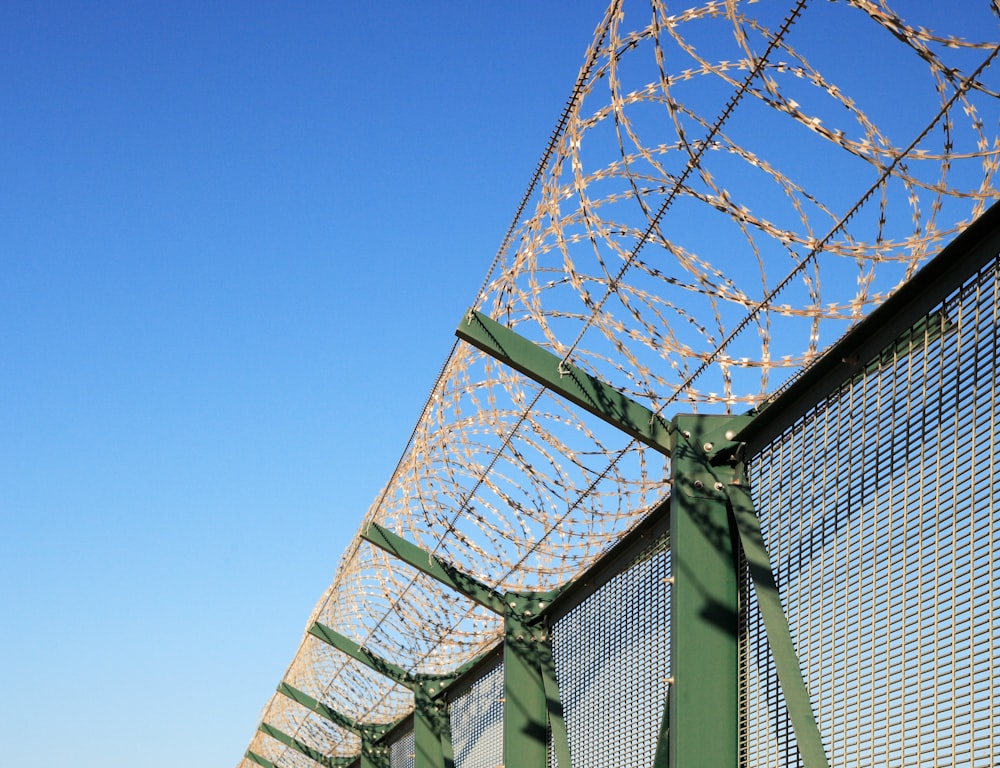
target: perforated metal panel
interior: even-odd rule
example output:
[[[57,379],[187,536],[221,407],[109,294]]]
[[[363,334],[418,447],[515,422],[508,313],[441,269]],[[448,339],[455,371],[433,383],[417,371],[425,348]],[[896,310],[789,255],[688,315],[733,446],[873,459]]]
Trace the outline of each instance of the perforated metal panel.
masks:
[[[996,524],[998,501],[998,314],[997,263],[992,263],[940,306],[917,330],[890,346],[872,366],[797,422],[752,461],[752,485],[782,595],[831,766],[967,766],[995,768],[1000,762],[1000,533]],[[753,596],[747,594],[746,632],[742,649],[742,759],[745,766],[792,766],[800,764]]]
[[[644,552],[635,562],[552,626],[553,650],[574,768],[624,768],[630,766],[652,766],[667,695],[667,679],[670,674],[669,639],[669,592],[670,560],[666,536]]]
[[[390,761],[391,768],[414,768],[415,758],[415,732],[411,730],[390,744]]]
[[[450,706],[451,731],[456,768],[497,768],[503,764],[503,667],[502,662],[488,672],[454,700]]]

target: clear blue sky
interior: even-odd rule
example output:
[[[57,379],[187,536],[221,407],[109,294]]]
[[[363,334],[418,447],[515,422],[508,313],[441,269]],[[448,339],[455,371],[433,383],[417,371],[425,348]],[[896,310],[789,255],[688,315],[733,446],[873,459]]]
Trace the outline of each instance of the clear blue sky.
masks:
[[[101,768],[236,765],[256,727],[258,714],[292,657],[307,619],[369,504],[392,471],[442,361],[462,310],[471,303],[571,87],[605,5],[604,0],[485,3],[30,3],[13,0],[0,6],[0,584],[0,737],[2,766]]]

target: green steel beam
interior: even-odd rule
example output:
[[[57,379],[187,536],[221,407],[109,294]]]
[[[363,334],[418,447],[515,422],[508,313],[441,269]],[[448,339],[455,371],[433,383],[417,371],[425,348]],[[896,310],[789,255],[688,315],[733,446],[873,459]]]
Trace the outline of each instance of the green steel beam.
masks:
[[[503,764],[507,766],[523,766],[527,768],[542,768],[546,766],[548,709],[544,683],[540,672],[539,646],[542,642],[537,628],[521,621],[519,617],[509,611],[505,618],[504,668]]]
[[[260,731],[320,764],[332,768],[345,768],[356,759],[355,757],[343,758],[332,758],[267,723],[261,723],[259,727]]]
[[[258,755],[250,750],[246,750],[245,756],[252,761],[263,768],[278,768],[275,764],[265,758]]]
[[[368,650],[349,638],[318,622],[314,622],[307,632],[325,643],[337,649],[393,681],[413,689],[420,683],[419,679],[405,670]]]
[[[689,696],[690,669],[698,671],[694,678],[702,681],[698,694],[705,693],[705,680],[718,687],[717,696],[731,683],[712,676],[700,665],[708,664],[736,684],[735,652],[738,635],[736,623],[736,553],[741,549],[746,559],[804,768],[828,768],[828,763],[780,598],[745,474],[740,435],[752,418],[748,416],[679,416],[675,418],[677,441],[672,459],[673,489],[671,496],[671,544],[674,572],[671,621],[674,684],[670,689],[670,721],[661,737],[669,743],[670,765],[687,765],[691,749],[701,754],[698,743],[691,744],[690,715],[702,720],[712,710],[720,720],[718,701]],[[726,739],[727,755],[719,754],[716,759],[725,760],[735,747]],[[727,704],[724,717],[736,717]],[[721,740],[712,743],[721,749]]]
[[[372,523],[361,534],[362,538],[383,549],[425,574],[494,612],[500,614],[504,614],[504,597],[446,562],[425,551],[378,524]]]
[[[738,765],[738,631],[738,586],[736,550],[724,489],[717,487],[710,458],[723,448],[718,433],[720,424],[730,422],[728,417],[686,415],[673,418],[676,437],[671,463],[672,474],[670,542],[673,581],[670,620],[672,683],[669,688],[668,764],[680,768],[713,768]]]
[[[337,725],[358,735],[362,735],[367,730],[365,726],[338,712],[298,689],[282,681],[277,688],[278,692]]]
[[[458,337],[537,382],[640,441],[662,452],[669,453],[671,442],[669,424],[656,414],[580,368],[568,363],[479,312],[471,309],[456,331]]]

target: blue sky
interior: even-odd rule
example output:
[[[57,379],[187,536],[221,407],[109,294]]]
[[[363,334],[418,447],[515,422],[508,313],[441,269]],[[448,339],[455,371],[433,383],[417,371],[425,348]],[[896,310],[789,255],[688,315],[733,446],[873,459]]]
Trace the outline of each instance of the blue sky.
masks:
[[[367,507],[392,471],[451,341],[454,326],[475,295],[575,79],[605,3],[573,0],[497,3],[312,3],[32,4],[15,0],[0,7],[0,412],[0,655],[0,731],[4,766],[235,766],[256,727],[258,715],[296,649],[307,619]]]

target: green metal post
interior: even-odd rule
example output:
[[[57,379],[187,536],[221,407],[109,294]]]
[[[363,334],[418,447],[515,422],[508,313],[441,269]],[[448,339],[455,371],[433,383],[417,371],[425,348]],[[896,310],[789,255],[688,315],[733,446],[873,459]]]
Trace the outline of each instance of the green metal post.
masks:
[[[538,630],[521,620],[515,609],[510,609],[505,616],[504,673],[504,765],[521,768],[542,768],[546,767],[548,710],[543,679],[539,671],[539,645],[541,641]]]
[[[414,688],[414,733],[415,755],[414,762],[415,768],[454,768],[454,757],[451,740],[450,721],[447,702],[431,693],[425,683]]]
[[[671,456],[672,477],[670,541],[673,583],[671,593],[671,647],[672,683],[669,689],[669,765],[681,768],[736,768],[738,761],[738,585],[735,535],[730,525],[726,491],[709,462],[724,436],[718,434],[720,427],[732,421],[729,417],[687,415],[674,417],[675,442]]]
[[[538,593],[506,594],[504,658],[504,765],[528,768],[546,768],[548,752],[548,735],[551,729],[554,749],[559,768],[571,768],[569,745],[551,646],[551,636],[540,614],[547,603],[546,596]]]

